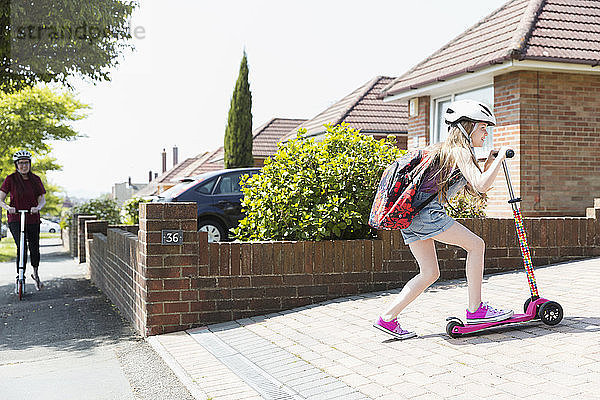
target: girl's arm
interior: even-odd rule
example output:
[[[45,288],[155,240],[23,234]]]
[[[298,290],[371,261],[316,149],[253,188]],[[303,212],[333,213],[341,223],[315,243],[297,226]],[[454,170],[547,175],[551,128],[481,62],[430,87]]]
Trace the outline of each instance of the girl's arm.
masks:
[[[465,149],[455,149],[455,157],[456,163],[461,172],[474,189],[481,193],[487,192],[491,187],[502,165],[502,161],[506,158],[506,151],[510,147],[503,146],[494,161],[488,167],[486,171],[481,172],[474,163],[471,157],[469,150]]]
[[[0,206],[1,208],[6,210],[10,213],[15,213],[16,211],[16,209],[15,208],[10,206],[5,203],[5,198],[6,200],[7,193],[4,192],[0,190]]]
[[[39,213],[39,211],[43,208],[46,203],[45,197],[44,194],[42,194],[37,197],[38,205],[37,207],[32,207],[31,212],[34,213]]]

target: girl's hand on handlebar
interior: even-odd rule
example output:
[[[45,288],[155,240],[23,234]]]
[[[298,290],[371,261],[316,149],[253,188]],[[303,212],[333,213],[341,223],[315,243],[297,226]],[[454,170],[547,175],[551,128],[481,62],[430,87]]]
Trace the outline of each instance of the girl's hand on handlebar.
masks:
[[[484,167],[484,171],[487,171],[494,161],[498,153],[498,151],[492,149],[488,157],[485,162]]]
[[[15,207],[10,207],[7,209],[8,213],[13,214],[15,214],[17,211]]]
[[[33,214],[37,213],[41,210],[37,207],[31,207],[30,213],[31,212]]]

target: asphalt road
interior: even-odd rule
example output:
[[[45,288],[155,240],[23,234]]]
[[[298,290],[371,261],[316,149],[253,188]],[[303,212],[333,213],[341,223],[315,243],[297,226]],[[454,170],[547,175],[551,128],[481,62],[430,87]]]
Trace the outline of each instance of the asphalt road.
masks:
[[[40,276],[45,285],[40,292],[36,290],[30,277],[27,281],[25,297],[21,302],[14,293],[16,270],[14,262],[0,263],[0,399],[12,399],[194,399],[152,347],[134,332],[102,292],[92,285],[88,277],[85,265],[79,265],[63,252],[59,239],[42,239],[41,245],[42,259],[40,267]],[[28,267],[27,276],[32,272]]]

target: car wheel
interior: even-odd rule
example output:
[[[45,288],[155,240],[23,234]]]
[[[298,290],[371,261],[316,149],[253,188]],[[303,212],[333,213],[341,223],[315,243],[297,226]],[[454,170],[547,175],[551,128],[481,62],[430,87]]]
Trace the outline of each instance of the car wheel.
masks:
[[[54,233],[57,231],[53,228],[50,228],[49,231],[49,233]]]
[[[216,242],[225,241],[227,238],[227,234],[225,230],[220,223],[212,220],[203,220],[205,221],[200,221],[198,231],[207,232],[208,234],[208,242]]]

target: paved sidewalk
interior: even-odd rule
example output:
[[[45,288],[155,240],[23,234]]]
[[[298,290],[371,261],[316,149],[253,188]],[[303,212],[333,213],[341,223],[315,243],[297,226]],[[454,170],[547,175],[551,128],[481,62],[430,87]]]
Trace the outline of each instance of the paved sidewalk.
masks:
[[[445,317],[453,315],[463,318],[467,294],[465,282],[459,281],[442,282],[432,286],[400,316],[403,327],[416,330],[420,337],[404,341],[396,341],[370,326],[378,313],[397,290],[343,298],[285,312],[236,321],[182,332],[152,337],[150,341],[197,398],[218,400],[233,399],[470,399],[475,397],[489,399],[532,398],[549,399],[579,398],[600,399],[600,311],[598,305],[600,274],[600,258],[536,268],[536,276],[539,290],[543,297],[557,301],[563,306],[565,317],[559,325],[551,327],[537,321],[516,326],[499,328],[484,334],[453,339],[445,335]],[[484,298],[493,304],[520,313],[529,293],[524,271],[485,277]]]
[[[118,313],[116,309],[100,291],[92,285],[88,278],[86,264],[78,264],[62,249],[60,239],[41,239],[42,258],[39,272],[45,286],[41,291],[36,291],[32,279],[27,279],[26,292],[23,300],[19,301],[14,292],[16,271],[14,262],[0,263],[0,400],[36,399],[55,400],[139,400],[170,399],[185,400],[194,398],[163,361]]]

